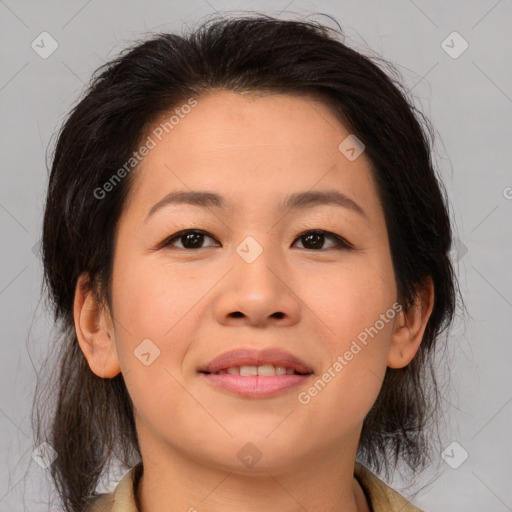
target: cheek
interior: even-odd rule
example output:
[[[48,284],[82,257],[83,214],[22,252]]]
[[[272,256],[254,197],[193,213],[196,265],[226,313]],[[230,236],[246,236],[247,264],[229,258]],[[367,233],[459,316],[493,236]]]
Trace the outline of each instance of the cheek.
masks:
[[[186,284],[175,269],[143,263],[141,258],[132,257],[117,259],[113,279],[113,297],[116,327],[116,344],[121,368],[136,409],[141,410],[156,407],[159,411],[163,410],[158,404],[162,397],[181,397],[180,388],[173,376],[182,381],[176,371],[186,354],[188,340],[184,330],[191,329],[190,322],[196,321],[193,306],[199,299],[200,290]]]
[[[325,326],[322,337],[326,355],[321,375],[299,398],[299,403],[315,412],[307,416],[313,423],[310,428],[318,428],[325,423],[330,423],[334,429],[338,423],[353,423],[353,427],[362,422],[378,395],[387,366],[387,356],[392,339],[396,314],[396,289],[391,265],[384,262],[377,265],[354,265],[349,271],[334,273],[327,279],[321,279],[316,292],[309,295],[308,302],[317,306],[315,310]]]
[[[119,259],[119,264],[114,272],[113,291],[113,297],[117,319],[125,326],[131,337],[141,340],[147,338],[158,340],[168,339],[177,325],[192,309],[194,305],[207,290],[207,284],[201,285],[195,278],[194,274],[188,271],[186,273],[174,266],[158,264],[152,264],[149,257],[144,262],[142,258],[134,258]]]
[[[181,431],[181,427],[188,425],[186,415],[194,403],[180,384],[183,380],[179,369],[187,351],[189,340],[186,334],[192,332],[194,322],[198,321],[193,306],[204,292],[185,283],[186,279],[174,270],[143,264],[133,258],[129,261],[120,261],[113,282],[113,298],[118,326],[116,330],[116,343],[122,371],[133,404],[136,417],[146,425],[154,425],[164,433],[169,424],[169,411],[173,411],[172,419],[176,435],[186,436],[186,430]]]
[[[384,337],[390,338],[389,319],[395,316],[394,310],[389,311],[382,325],[381,315],[385,314],[392,307],[396,300],[396,289],[392,267],[384,262],[377,264],[370,264],[362,259],[353,264],[324,276],[309,277],[310,281],[303,289],[304,296],[328,329],[324,329],[331,339],[330,348],[341,349],[347,341],[353,339],[379,321],[378,326]]]
[[[387,356],[392,337],[395,311],[389,303],[387,308],[371,307],[366,303],[357,317],[354,304],[346,307],[340,316],[335,328],[337,333],[324,342],[328,353],[321,371],[307,388],[303,389],[297,397],[300,407],[304,408],[304,417],[310,431],[325,432],[324,442],[328,443],[336,439],[341,426],[350,432],[358,429],[378,396],[387,367]]]

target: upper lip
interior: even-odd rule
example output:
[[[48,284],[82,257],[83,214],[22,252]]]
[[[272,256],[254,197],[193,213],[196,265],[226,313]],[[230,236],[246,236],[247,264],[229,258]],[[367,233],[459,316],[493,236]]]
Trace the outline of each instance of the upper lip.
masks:
[[[291,368],[300,373],[309,374],[313,373],[312,369],[304,362],[289,352],[279,349],[271,348],[260,350],[239,348],[221,354],[205,365],[199,368],[198,372],[207,373],[212,373],[232,367],[270,365]]]

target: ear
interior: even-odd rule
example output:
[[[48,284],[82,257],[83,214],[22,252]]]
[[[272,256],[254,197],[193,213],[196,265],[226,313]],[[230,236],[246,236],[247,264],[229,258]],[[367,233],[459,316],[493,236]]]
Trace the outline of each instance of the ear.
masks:
[[[403,309],[398,312],[395,322],[392,342],[388,354],[387,366],[391,368],[402,368],[409,364],[417,352],[420,346],[428,320],[432,312],[434,301],[434,286],[430,276],[423,283],[421,288],[418,292],[414,303],[406,313]]]
[[[111,378],[119,374],[121,370],[118,359],[112,321],[108,309],[97,302],[89,283],[89,278],[88,274],[82,274],[78,280],[75,292],[74,303],[74,320],[77,337],[80,347],[93,373],[102,378]]]

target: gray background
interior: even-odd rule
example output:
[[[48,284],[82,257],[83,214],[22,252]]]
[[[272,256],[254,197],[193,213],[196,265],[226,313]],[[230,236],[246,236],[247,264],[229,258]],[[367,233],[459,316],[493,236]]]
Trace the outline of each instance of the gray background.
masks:
[[[437,131],[437,161],[448,191],[457,232],[457,248],[453,253],[469,315],[453,328],[448,352],[442,358],[452,380],[445,380],[446,423],[436,464],[421,476],[414,486],[406,486],[397,475],[391,483],[409,496],[416,491],[413,501],[426,511],[512,511],[512,491],[510,480],[512,399],[510,334],[512,313],[510,212],[512,207],[511,147],[512,75],[510,66],[512,1],[456,1],[395,0],[386,2],[345,0],[311,2],[282,0],[244,2],[213,0],[135,2],[59,1],[40,2],[0,0],[0,99],[1,117],[0,214],[2,251],[0,271],[1,338],[0,379],[0,512],[23,510],[59,510],[48,505],[48,471],[34,462],[29,412],[36,379],[35,367],[49,342],[51,321],[40,298],[41,266],[37,253],[47,175],[45,155],[49,142],[95,68],[147,31],[183,31],[211,12],[252,10],[289,18],[305,15],[332,25],[329,20],[313,13],[330,13],[341,23],[349,44],[367,54],[373,50],[396,65],[421,109],[429,116]],[[30,45],[45,30],[59,43],[56,51],[44,60]],[[470,46],[457,58],[464,42],[457,35],[448,37],[456,30]]]

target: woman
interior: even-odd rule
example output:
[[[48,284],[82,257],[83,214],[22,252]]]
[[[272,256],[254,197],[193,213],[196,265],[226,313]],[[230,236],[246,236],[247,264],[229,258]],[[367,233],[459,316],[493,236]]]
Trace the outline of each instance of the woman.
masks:
[[[443,189],[432,166],[427,124],[402,91],[380,68],[318,24],[257,17],[213,20],[189,35],[158,34],[128,50],[99,70],[86,94],[67,118],[57,142],[49,183],[43,230],[45,277],[63,335],[57,402],[47,440],[59,455],[50,467],[66,511],[249,510],[398,511],[419,510],[372,474],[404,462],[416,473],[429,463],[429,422],[438,395],[431,373],[433,351],[440,333],[450,324],[454,312],[455,280],[450,262],[451,228]],[[97,495],[97,483],[115,457],[131,468],[112,493]]]

